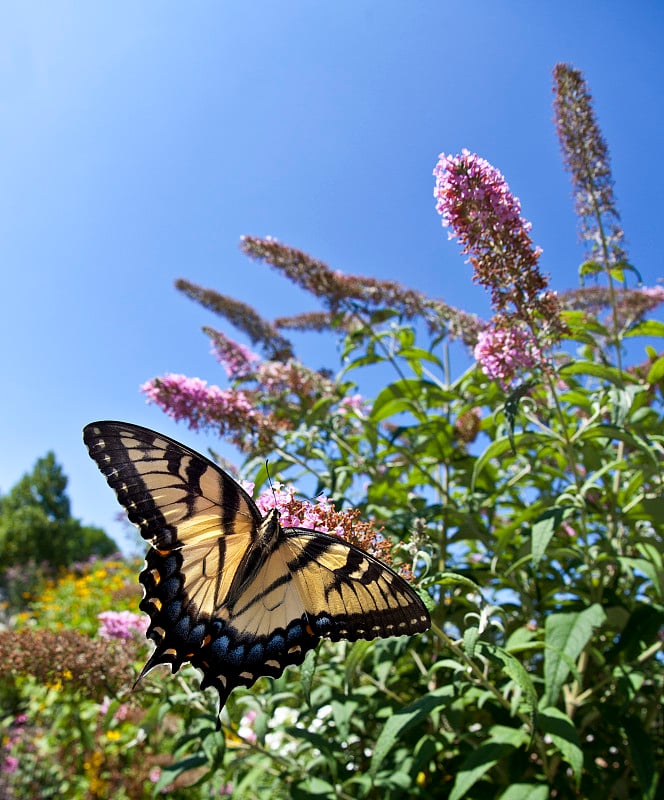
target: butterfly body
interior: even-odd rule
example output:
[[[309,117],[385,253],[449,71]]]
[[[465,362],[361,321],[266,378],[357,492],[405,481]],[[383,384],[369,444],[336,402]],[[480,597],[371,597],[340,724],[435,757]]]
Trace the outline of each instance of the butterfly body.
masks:
[[[126,422],[95,422],[84,428],[84,442],[132,521],[151,545],[139,579],[145,593],[139,607],[151,617],[147,635],[156,646],[140,677],[159,664],[168,664],[175,673],[187,660],[203,671],[202,687],[213,686],[219,693],[221,709],[235,685],[251,686],[261,675],[279,677],[286,666],[299,664],[321,638],[354,640],[422,632],[430,626],[430,618],[420,598],[405,580],[375,558],[338,537],[302,528],[282,528],[276,508],[263,517],[253,500],[227,473],[203,456],[161,434]]]

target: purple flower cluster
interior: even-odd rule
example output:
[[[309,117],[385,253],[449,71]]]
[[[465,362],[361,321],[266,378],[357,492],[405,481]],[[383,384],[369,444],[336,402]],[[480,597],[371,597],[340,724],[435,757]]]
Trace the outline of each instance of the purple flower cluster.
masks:
[[[124,641],[131,638],[137,633],[144,634],[147,629],[149,621],[146,616],[133,613],[129,611],[113,612],[115,611],[108,611],[97,614],[100,621],[99,636],[103,638],[119,640]]]
[[[459,240],[474,269],[474,280],[491,291],[491,301],[495,313],[490,326],[479,334],[475,350],[475,356],[486,374],[508,386],[519,368],[549,368],[542,351],[557,341],[565,330],[558,295],[549,289],[548,279],[540,272],[538,264],[541,250],[533,244],[529,234],[532,225],[521,216],[521,203],[511,192],[502,174],[484,159],[464,149],[461,155],[451,156],[441,154],[434,170],[436,180],[434,192],[438,211],[443,217],[442,226],[451,228],[449,236]]]
[[[296,500],[295,495],[295,488],[277,483],[273,485],[273,489],[262,492],[256,501],[258,507],[264,515],[275,507],[279,512],[281,526],[286,527],[299,527],[311,530],[343,536],[343,528],[340,524],[333,529],[329,528],[330,514],[334,512],[334,507],[324,495],[320,495],[315,504],[307,500]]]
[[[179,374],[167,374],[162,377],[148,381],[141,386],[141,391],[145,393],[148,402],[157,404],[169,416],[177,421],[186,420],[192,430],[196,430],[209,424],[211,420],[219,420],[225,418],[233,419],[240,415],[246,419],[251,419],[257,414],[246,394],[240,390],[228,389],[224,390],[215,385],[208,385],[206,381],[198,378],[192,378]]]
[[[518,236],[530,230],[531,224],[521,217],[521,208],[519,199],[513,196],[506,181],[500,171],[484,159],[464,149],[461,156],[453,156],[442,153],[433,173],[436,179],[434,195],[437,201],[436,208],[443,218],[442,223],[444,227],[450,227],[449,238],[457,238],[464,246],[464,253],[492,246],[493,237],[497,232],[503,237],[511,234]]]
[[[7,774],[14,774],[18,769],[20,762],[18,757],[13,754],[20,745],[25,729],[28,720],[26,714],[18,714],[14,719],[2,742],[2,754],[0,757],[0,772]]]
[[[498,381],[504,388],[508,388],[520,369],[531,369],[541,363],[543,359],[541,352],[532,334],[527,330],[517,327],[513,327],[508,329],[488,328],[480,333],[474,351],[474,356],[483,371],[490,379]]]
[[[347,396],[342,399],[339,404],[339,413],[346,415],[362,415],[367,409],[367,404],[361,394],[357,393],[356,394]]]
[[[556,125],[564,162],[571,176],[575,192],[576,210],[580,225],[581,238],[587,244],[587,261],[597,264],[598,269],[607,269],[627,263],[627,255],[624,249],[624,236],[616,201],[608,147],[603,137],[593,109],[592,97],[582,73],[569,64],[559,63],[554,67],[554,106]]]
[[[229,338],[219,331],[207,330],[212,339],[212,353],[216,359],[224,368],[229,379],[245,378],[253,372],[253,366],[261,359],[258,355],[245,346]]]
[[[532,225],[521,216],[520,202],[511,192],[502,174],[484,159],[463,149],[462,155],[452,156],[441,154],[434,170],[436,207],[443,218],[442,225],[451,228],[449,237],[458,239],[463,246],[462,252],[469,254],[474,270],[474,280],[490,290],[495,311],[502,315],[512,314],[524,321],[538,311],[539,299],[548,287],[548,282],[538,269],[538,261],[542,250],[534,246],[529,234]]]
[[[310,369],[294,359],[290,359],[286,362],[272,361],[263,361],[256,370],[256,378],[262,391],[269,395],[293,395],[303,399],[314,398],[333,394],[335,387],[331,380],[321,372]]]

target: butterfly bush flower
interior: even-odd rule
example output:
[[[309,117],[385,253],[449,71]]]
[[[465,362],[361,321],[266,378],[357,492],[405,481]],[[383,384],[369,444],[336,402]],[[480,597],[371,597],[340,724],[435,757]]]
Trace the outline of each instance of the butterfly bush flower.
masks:
[[[131,685],[135,652],[132,646],[111,647],[105,639],[92,639],[73,630],[50,631],[45,629],[33,630],[23,629],[19,631],[0,631],[0,662],[14,675],[30,675],[44,685],[61,686],[66,683],[92,699],[102,699],[105,693],[117,693],[120,689]],[[100,680],[102,674],[105,680]]]
[[[261,358],[247,347],[231,339],[221,332],[210,328],[205,329],[212,341],[212,353],[216,359],[224,368],[228,377],[232,379],[244,378],[251,374],[255,365]]]
[[[116,612],[112,611],[108,611],[98,614],[98,618],[100,622],[99,636],[103,638],[114,639],[123,641],[129,639],[137,632],[143,634],[146,632],[149,620],[146,616],[133,613],[129,611]]]
[[[319,496],[314,504],[308,500],[300,500],[295,497],[295,488],[276,483],[271,490],[263,491],[255,502],[263,515],[276,507],[280,516],[280,522],[283,527],[298,527],[338,536],[359,547],[389,565],[392,563],[391,549],[393,544],[383,536],[382,529],[377,528],[373,520],[368,521],[360,519],[361,513],[359,509],[336,510],[333,501],[323,495]],[[407,579],[413,578],[405,568],[400,568],[402,575]]]
[[[454,424],[455,435],[459,440],[465,444],[469,444],[475,441],[481,429],[482,420],[481,417],[481,409],[477,408],[473,408],[461,414],[456,420]]]
[[[543,356],[534,338],[530,332],[522,328],[514,327],[507,329],[500,329],[488,328],[479,334],[478,342],[474,350],[474,356],[483,371],[490,379],[498,381],[505,388],[509,388],[515,378],[522,369],[531,369],[542,363]]]
[[[566,309],[583,311],[594,316],[599,316],[601,311],[609,308],[615,303],[615,318],[619,325],[624,329],[642,320],[646,314],[658,308],[664,301],[664,286],[660,285],[632,289],[626,288],[616,288],[612,293],[608,287],[593,285],[566,291],[561,297],[561,302]]]
[[[339,413],[347,415],[362,415],[366,410],[366,402],[360,393],[356,393],[356,394],[342,398],[339,404]]]
[[[564,162],[571,176],[575,194],[576,213],[580,222],[580,236],[587,246],[587,259],[592,260],[597,259],[610,267],[627,261],[624,245],[624,235],[615,199],[608,147],[602,135],[594,113],[591,95],[581,72],[570,65],[559,63],[554,67],[554,108],[557,131]]]
[[[405,320],[421,316],[431,332],[443,331],[472,345],[481,323],[479,318],[448,305],[440,300],[430,298],[397,282],[343,273],[297,249],[283,244],[272,238],[243,236],[241,246],[242,251],[251,258],[268,264],[282,273],[291,281],[320,299],[328,310],[326,314],[316,313],[280,318],[276,327],[322,330],[328,328],[352,331],[357,324],[364,325],[356,313],[359,305],[365,309],[388,308],[396,310]]]
[[[277,432],[290,424],[285,420],[279,420],[273,413],[263,413],[256,407],[255,398],[251,393],[236,389],[222,389],[215,385],[208,385],[206,381],[177,374],[167,374],[159,378],[154,378],[141,386],[141,390],[146,396],[147,402],[156,404],[169,416],[177,421],[185,420],[191,430],[216,429],[220,436],[226,437],[243,452],[267,447]]]
[[[211,289],[204,288],[183,279],[178,279],[175,284],[177,289],[193,300],[228,320],[234,327],[244,333],[253,345],[259,345],[267,357],[274,360],[287,360],[293,356],[292,344],[271,323],[264,319],[249,305]]]
[[[11,755],[7,755],[3,760],[0,765],[0,772],[7,774],[11,774],[15,773],[18,769],[19,765],[19,759],[16,757]]]
[[[225,416],[232,418],[240,414],[250,418],[255,415],[255,411],[247,396],[241,391],[229,389],[225,390],[215,385],[208,386],[207,382],[198,378],[190,378],[180,374],[168,374],[147,382],[141,386],[141,391],[145,393],[148,401],[157,404],[171,417],[177,421],[185,419],[194,431],[209,423],[210,419],[218,419]]]
[[[530,236],[531,224],[522,217],[520,201],[512,193],[503,175],[486,160],[464,149],[460,155],[441,154],[434,170],[436,207],[442,218],[442,225],[450,229],[449,237],[458,239],[473,268],[473,279],[490,291],[494,315],[489,329],[479,334],[475,351],[485,373],[509,384],[514,376],[516,367],[549,368],[542,349],[555,343],[565,330],[558,295],[549,289],[548,279],[539,269],[540,248],[534,245]],[[526,353],[520,356],[514,349],[526,344]]]
[[[270,395],[291,394],[301,398],[316,398],[334,393],[334,384],[327,375],[322,372],[310,369],[291,358],[288,362],[268,361],[263,362],[256,368],[256,379],[262,391]]]

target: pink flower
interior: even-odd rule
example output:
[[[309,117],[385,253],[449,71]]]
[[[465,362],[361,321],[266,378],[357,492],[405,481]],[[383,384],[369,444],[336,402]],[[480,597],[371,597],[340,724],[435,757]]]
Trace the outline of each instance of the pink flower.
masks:
[[[648,297],[652,298],[661,302],[664,302],[664,286],[658,285],[651,287],[641,287],[640,292]]]
[[[538,338],[541,343],[551,344],[559,339],[566,327],[560,315],[560,305],[556,294],[548,289],[548,278],[540,272],[538,263],[542,250],[534,245],[529,234],[532,225],[521,216],[521,206],[518,198],[514,196],[500,171],[478,156],[463,150],[461,155],[449,156],[442,154],[434,170],[436,206],[443,218],[442,225],[451,228],[449,238],[456,237],[463,246],[462,252],[469,254],[474,273],[474,280],[491,291],[491,300],[496,316],[503,320],[501,327],[510,327],[514,324],[524,323],[532,330],[541,329]]]
[[[250,709],[241,717],[238,729],[238,733],[240,737],[251,743],[255,743],[257,739],[257,735],[254,728],[254,723],[257,716],[257,711]]]
[[[137,632],[144,634],[147,630],[149,622],[148,618],[144,615],[135,614],[128,611],[117,612],[111,611],[99,613],[98,618],[100,621],[99,637],[120,640],[126,640],[130,638]]]
[[[119,706],[114,715],[113,719],[119,722],[125,721],[129,717],[130,711],[130,706],[124,703]]]
[[[12,774],[16,772],[19,766],[19,762],[18,758],[14,756],[9,755],[5,757],[0,766],[0,771],[7,774]]]
[[[328,532],[328,527],[323,517],[334,509],[324,495],[320,496],[315,504],[307,500],[300,501],[295,499],[295,489],[289,486],[285,487],[279,483],[275,483],[272,488],[261,493],[256,502],[261,513],[266,514],[275,507],[279,512],[280,524],[284,527],[297,527],[324,532]],[[293,513],[293,507],[297,507],[298,514]]]
[[[215,385],[209,386],[206,381],[198,378],[191,378],[178,374],[166,374],[165,376],[147,382],[141,386],[141,390],[146,394],[148,402],[157,404],[171,417],[177,421],[187,420],[190,428],[196,430],[202,425],[208,424],[210,419],[214,419],[241,414],[246,417],[250,417],[256,413],[246,394],[232,389],[224,390]]]
[[[437,212],[443,216],[442,225],[451,228],[449,238],[457,237],[465,247],[465,253],[473,248],[484,247],[498,231],[502,235],[511,232],[529,231],[532,225],[521,217],[521,208],[519,199],[513,196],[501,172],[484,159],[463,148],[461,156],[448,156],[442,153],[433,173],[436,178],[434,193]]]
[[[260,361],[260,357],[246,346],[234,341],[218,331],[210,331],[212,338],[212,352],[215,357],[222,365],[230,379],[247,377],[252,371],[252,365]]]
[[[364,410],[365,402],[361,394],[353,394],[355,395],[343,397],[339,404],[339,412],[342,414],[361,414]]]
[[[542,355],[535,341],[530,333],[521,328],[515,327],[509,329],[487,328],[479,334],[477,343],[474,349],[474,356],[483,371],[489,378],[499,381],[504,388],[508,387],[516,375],[519,369],[530,369],[542,363]]]

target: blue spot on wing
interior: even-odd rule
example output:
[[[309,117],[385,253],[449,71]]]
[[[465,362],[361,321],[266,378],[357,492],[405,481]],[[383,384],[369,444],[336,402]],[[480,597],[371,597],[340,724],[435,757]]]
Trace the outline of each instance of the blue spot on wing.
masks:
[[[249,650],[247,654],[246,659],[247,663],[252,664],[256,664],[261,662],[264,658],[265,649],[262,643],[259,642],[253,645]]]
[[[227,661],[235,666],[239,667],[243,664],[244,660],[245,650],[246,649],[244,645],[239,645],[239,646],[230,651],[227,655]]]
[[[211,644],[211,649],[214,655],[219,658],[223,660],[225,659],[230,643],[230,638],[226,635],[222,635]]]
[[[302,626],[298,623],[297,623],[288,628],[287,635],[287,639],[289,644],[302,638],[303,632]]]
[[[274,633],[266,644],[267,657],[269,657],[279,653],[285,648],[286,640],[283,635]]]
[[[165,610],[166,616],[169,622],[174,623],[180,618],[182,610],[182,603],[179,601],[172,601],[167,605]]]
[[[313,625],[315,632],[321,634],[321,635],[329,630],[332,624],[331,618],[326,616],[320,616],[314,620]]]

